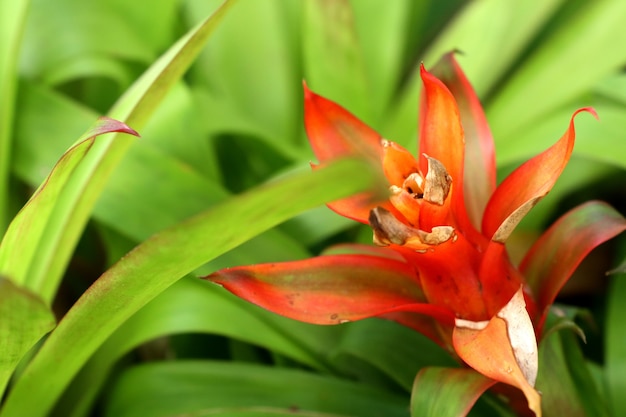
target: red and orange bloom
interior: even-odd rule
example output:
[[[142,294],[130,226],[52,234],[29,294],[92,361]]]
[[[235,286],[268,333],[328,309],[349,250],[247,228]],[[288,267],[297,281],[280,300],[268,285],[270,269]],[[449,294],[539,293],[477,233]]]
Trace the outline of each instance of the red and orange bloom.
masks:
[[[321,164],[333,159],[357,154],[372,160],[389,182],[389,194],[382,200],[373,194],[364,193],[328,204],[331,210],[372,227],[376,246],[341,245],[309,260],[231,268],[214,273],[208,277],[235,294],[276,313],[309,323],[334,324],[376,316],[391,319],[417,330],[457,354],[462,361],[492,380],[484,389],[499,381],[522,389],[534,414],[541,415],[540,396],[534,388],[538,365],[536,336],[541,335],[544,319],[557,294],[582,259],[598,245],[626,229],[624,218],[602,202],[591,202],[574,209],[557,221],[534,245],[517,268],[510,262],[504,243],[521,219],[553,186],[570,157],[574,143],[574,116],[582,110],[596,115],[592,108],[576,110],[564,135],[550,148],[520,166],[497,187],[493,140],[482,109],[471,86],[451,54],[444,57],[435,70],[440,79],[421,67],[423,89],[420,116],[420,154],[416,157],[396,143],[386,140],[343,108],[305,88],[305,124],[310,143]]]

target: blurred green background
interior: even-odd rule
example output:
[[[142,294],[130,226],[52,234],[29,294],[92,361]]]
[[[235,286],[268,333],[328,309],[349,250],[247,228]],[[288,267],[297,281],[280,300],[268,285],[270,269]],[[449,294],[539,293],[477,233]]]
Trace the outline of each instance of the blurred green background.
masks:
[[[626,214],[626,25],[626,2],[615,0],[442,1],[410,0],[239,0],[228,12],[183,80],[172,88],[108,181],[73,257],[53,306],[59,318],[104,270],[145,238],[218,202],[277,177],[308,169],[313,156],[302,127],[302,79],[316,92],[343,105],[388,138],[416,152],[420,61],[430,68],[446,51],[460,50],[457,57],[484,104],[496,143],[498,171],[501,176],[555,142],[564,133],[572,113],[581,106],[595,106],[601,121],[584,114],[576,119],[577,140],[573,158],[554,189],[525,219],[511,248],[513,257],[564,211],[590,199],[604,199]],[[326,329],[290,322],[238,301],[212,286],[189,277],[174,285],[127,322],[100,350],[65,395],[55,412],[58,416],[120,416],[219,415],[266,415],[248,408],[260,397],[276,413],[290,413],[304,407],[326,415],[407,415],[409,392],[416,371],[426,365],[449,365],[455,363],[426,339],[394,324],[375,320]],[[221,1],[195,0],[128,1],[124,0],[35,0],[5,23],[2,70],[2,143],[0,180],[6,220],[14,216],[64,152],[98,116],[104,114],[138,77],[186,31],[217,8]],[[625,400],[614,394],[626,388],[624,334],[626,286],[604,276],[626,253],[623,239],[596,251],[565,291],[562,301],[591,310],[592,318],[584,351],[614,416],[626,408]],[[320,207],[265,233],[204,266],[197,275],[234,265],[307,258],[336,242],[371,241],[371,231]],[[507,415],[491,398],[481,405],[486,415]],[[24,22],[21,38],[9,29]],[[284,205],[297,196],[285,195]]]

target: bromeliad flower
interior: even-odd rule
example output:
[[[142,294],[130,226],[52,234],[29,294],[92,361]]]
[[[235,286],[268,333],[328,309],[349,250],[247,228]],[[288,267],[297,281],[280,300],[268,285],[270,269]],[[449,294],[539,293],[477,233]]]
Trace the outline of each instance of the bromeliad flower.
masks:
[[[332,159],[356,154],[369,158],[389,182],[389,194],[382,200],[372,193],[364,193],[329,204],[331,210],[372,227],[376,246],[342,245],[310,260],[229,268],[206,277],[239,296],[276,313],[309,323],[334,324],[376,316],[391,319],[417,330],[453,352],[468,365],[492,380],[484,389],[499,381],[522,389],[534,414],[541,415],[540,396],[534,388],[538,365],[537,342],[550,305],[577,265],[593,248],[626,229],[626,221],[610,207],[600,202],[590,202],[565,214],[533,246],[517,269],[507,257],[505,242],[518,223],[539,200],[549,192],[568,161],[574,145],[574,116],[583,110],[596,115],[591,107],[576,111],[564,135],[550,148],[523,164],[496,188],[493,140],[479,101],[452,54],[445,56],[435,69],[439,79],[421,67],[423,89],[420,116],[420,155],[416,157],[396,143],[386,140],[343,108],[305,88],[305,126],[313,149],[321,164]]]

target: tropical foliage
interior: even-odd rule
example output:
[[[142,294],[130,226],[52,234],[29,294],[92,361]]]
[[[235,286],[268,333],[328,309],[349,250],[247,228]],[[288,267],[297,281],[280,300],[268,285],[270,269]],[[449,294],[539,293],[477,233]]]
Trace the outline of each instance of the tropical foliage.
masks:
[[[514,266],[549,225],[571,209],[589,200],[602,200],[624,215],[626,89],[624,35],[625,3],[616,0],[503,2],[499,1],[323,0],[216,1],[164,0],[158,2],[27,0],[0,2],[0,231],[0,385],[4,392],[0,416],[209,416],[384,416],[464,415],[484,380],[438,344],[407,327],[375,318],[330,327],[307,324],[281,317],[233,296],[222,288],[197,278],[227,267],[309,259],[331,248],[336,256],[355,246],[334,246],[339,243],[371,244],[372,228],[337,215],[323,205],[368,190],[387,190],[370,163],[358,157],[340,158],[311,171],[309,162],[316,159],[305,134],[302,80],[318,95],[341,105],[381,135],[416,156],[421,89],[420,62],[429,70],[452,49],[482,104],[495,142],[498,184],[518,166],[551,146],[563,133],[575,109],[592,106],[600,120],[583,114],[575,118],[576,142],[570,159],[551,192],[529,212],[506,242]],[[616,416],[626,414],[626,342],[626,285],[619,274],[604,276],[626,257],[622,236],[590,253],[551,308],[540,338],[538,357],[543,415]],[[499,384],[480,398],[469,415],[512,415],[524,412],[525,398]],[[586,244],[577,227],[607,218],[592,205],[570,216],[567,233]],[[538,253],[547,260],[569,254]]]

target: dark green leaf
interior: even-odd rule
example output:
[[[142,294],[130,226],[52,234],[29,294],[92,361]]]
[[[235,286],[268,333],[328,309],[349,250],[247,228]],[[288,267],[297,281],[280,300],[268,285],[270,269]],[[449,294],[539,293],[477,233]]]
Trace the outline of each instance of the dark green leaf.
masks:
[[[231,409],[246,409],[281,408],[290,409],[296,417],[300,411],[340,414],[348,416],[377,417],[407,416],[407,399],[363,385],[300,371],[235,363],[188,361],[145,365],[130,370],[117,381],[104,416],[117,417],[162,417],[211,411],[218,414]]]
[[[619,416],[626,413],[626,398],[623,393],[626,392],[626,344],[624,338],[626,334],[626,295],[626,275],[620,274],[611,277],[611,284],[608,291],[608,304],[605,333],[605,379],[608,398],[611,410],[613,416]]]

